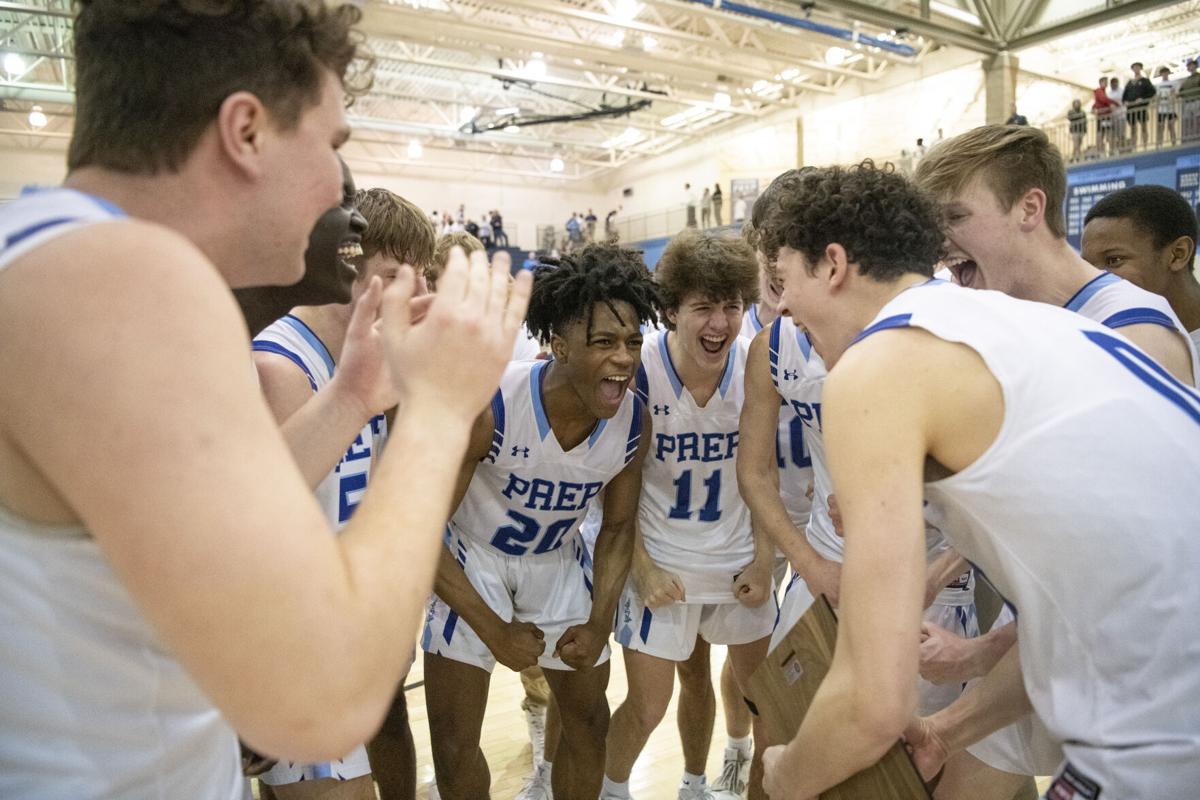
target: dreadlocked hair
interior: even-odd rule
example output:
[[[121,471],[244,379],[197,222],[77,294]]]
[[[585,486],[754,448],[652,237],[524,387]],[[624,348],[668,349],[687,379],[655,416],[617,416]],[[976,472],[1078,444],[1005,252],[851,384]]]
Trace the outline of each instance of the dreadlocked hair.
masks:
[[[558,259],[542,258],[541,265],[534,271],[534,282],[526,319],[527,328],[544,345],[549,345],[552,335],[563,335],[568,327],[577,321],[586,320],[588,337],[592,331],[592,311],[596,303],[604,303],[622,323],[626,323],[614,305],[622,300],[633,308],[637,323],[657,323],[662,306],[657,287],[639,252],[612,244],[590,244],[579,252],[565,255]]]

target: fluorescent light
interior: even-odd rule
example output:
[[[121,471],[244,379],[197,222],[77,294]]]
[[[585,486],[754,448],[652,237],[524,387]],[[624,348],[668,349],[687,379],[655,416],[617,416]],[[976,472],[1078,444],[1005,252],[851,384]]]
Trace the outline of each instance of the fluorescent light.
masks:
[[[499,117],[503,117],[518,114],[520,110],[518,107],[504,107],[496,111],[496,115]]]
[[[422,158],[423,154],[423,147],[420,141],[414,139],[409,143],[407,151],[409,158],[415,160]]]
[[[613,4],[613,9],[612,16],[617,19],[623,21],[630,21],[636,17],[641,10],[641,4],[635,0],[616,0]]]
[[[726,108],[730,106],[732,101],[731,97],[727,92],[721,91],[716,91],[713,96],[713,104],[720,108]]]
[[[517,134],[520,130],[519,125],[511,124],[506,126],[503,130],[504,133],[511,134]]]
[[[834,46],[827,49],[824,57],[825,63],[831,66],[840,66],[854,53],[844,48]]]
[[[544,78],[547,72],[547,66],[540,53],[535,53],[533,58],[526,62],[521,72],[525,75],[531,78],[536,79]]]
[[[658,41],[656,38],[650,35],[644,35],[642,38],[642,44],[643,50],[649,51],[657,47]]]
[[[944,2],[939,2],[939,0],[933,0],[930,4],[931,10],[972,26],[983,27],[979,17],[964,10]]]
[[[26,66],[23,58],[19,55],[15,53],[6,53],[3,59],[3,64],[5,71],[11,75],[18,75],[23,74],[26,70]]]
[[[558,173],[564,171],[565,165],[563,159],[558,156],[554,156],[550,162],[550,171]]]
[[[44,127],[48,124],[48,119],[40,106],[34,105],[28,117],[29,124],[36,129],[40,129]]]
[[[479,108],[473,106],[463,107],[460,117],[460,125],[465,125],[475,120],[479,112]]]

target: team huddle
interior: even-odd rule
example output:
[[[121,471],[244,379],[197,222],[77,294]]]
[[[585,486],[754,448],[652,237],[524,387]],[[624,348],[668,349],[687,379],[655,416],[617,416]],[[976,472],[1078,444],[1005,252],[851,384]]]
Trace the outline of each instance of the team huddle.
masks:
[[[491,673],[498,663],[550,689],[545,746],[522,800],[628,800],[631,770],[667,710],[678,674],[683,800],[738,797],[806,800],[876,762],[901,736],[936,798],[1009,800],[1034,775],[1053,775],[1047,798],[1192,798],[1200,781],[1200,496],[1190,489],[1200,471],[1200,289],[1193,275],[1196,215],[1177,194],[1144,186],[1108,197],[1088,214],[1081,258],[1065,240],[1063,158],[1037,129],[989,125],[938,144],[910,179],[877,164],[788,170],[758,198],[739,236],[687,229],[672,240],[651,273],[637,250],[594,244],[511,279],[461,239],[439,241],[421,209],[385,188],[359,190],[335,150],[348,134],[343,107],[358,11],[312,3],[251,3],[255,13],[168,11],[92,0],[76,20],[79,112],[65,187],[23,194],[0,214],[0,634],[0,796],[242,798],[259,772],[265,798],[414,796],[416,775],[403,683],[420,642],[437,795],[446,800],[488,798],[492,779],[480,742]],[[795,738],[770,742],[748,679],[820,594],[838,609],[834,661]],[[199,98],[167,132],[105,99],[111,75],[156,98],[146,59],[235,52],[225,81],[173,71]],[[710,786],[704,771],[716,713],[710,646],[729,648],[719,686],[729,740],[721,776]],[[614,646],[624,659],[628,694],[611,716],[606,694]],[[130,32],[176,42],[156,55],[120,51]],[[975,590],[987,584],[1004,603],[982,632]]]

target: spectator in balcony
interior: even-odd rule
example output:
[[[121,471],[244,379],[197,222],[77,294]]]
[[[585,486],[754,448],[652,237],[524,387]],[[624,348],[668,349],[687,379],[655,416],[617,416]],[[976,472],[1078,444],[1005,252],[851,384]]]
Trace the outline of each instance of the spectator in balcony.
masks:
[[[509,242],[508,237],[504,230],[502,216],[498,210],[492,210],[490,218],[490,225],[492,230],[494,245],[497,247],[509,247]]]
[[[723,195],[720,184],[716,183],[711,195],[711,201],[715,223],[718,228],[723,225],[722,217],[723,205]]]
[[[1172,148],[1176,143],[1176,100],[1179,86],[1179,82],[1170,79],[1171,69],[1167,66],[1162,66],[1158,71],[1159,82],[1156,87],[1158,99],[1156,137],[1156,147],[1162,148],[1164,128],[1168,131]]]
[[[711,197],[709,188],[706,186],[703,190],[700,202],[701,218],[701,228],[706,229],[710,227],[711,219]]]
[[[1148,145],[1148,108],[1150,101],[1157,93],[1152,81],[1142,73],[1143,67],[1142,62],[1135,62],[1130,66],[1134,76],[1125,87],[1122,98],[1126,111],[1126,118],[1129,126],[1130,144],[1135,150],[1138,146],[1139,132],[1141,132],[1141,143],[1143,147]]]
[[[1126,146],[1126,110],[1118,78],[1114,76],[1109,81],[1109,86],[1107,94],[1111,104],[1111,114],[1112,128],[1110,138],[1112,151],[1124,150]]]
[[[584,219],[585,225],[585,235],[587,243],[591,243],[595,241],[595,231],[598,218],[590,207]]]
[[[492,239],[492,230],[488,213],[481,215],[479,224],[477,225],[478,231],[476,235],[485,248],[485,250],[491,248],[493,244]]]
[[[1097,122],[1097,156],[1102,156],[1107,145],[1110,150],[1115,148],[1112,136],[1113,123],[1112,118],[1113,107],[1108,95],[1108,78],[1101,76],[1099,80],[1099,85],[1093,91],[1093,105],[1092,110]]]
[[[606,241],[613,243],[617,241],[619,237],[616,225],[616,217],[619,212],[620,208],[611,210],[606,216],[605,221],[605,233]]]
[[[697,219],[696,214],[697,198],[690,183],[685,183],[684,189],[685,193],[686,211],[686,226],[693,228],[697,227]]]
[[[1081,154],[1082,142],[1087,130],[1087,115],[1082,109],[1081,100],[1075,99],[1072,103],[1072,107],[1067,114],[1068,125],[1072,143],[1072,153],[1070,159],[1073,162],[1080,160]]]
[[[1179,87],[1179,93],[1183,98],[1200,97],[1200,71],[1197,70],[1200,63],[1196,58],[1187,60],[1186,65],[1188,75],[1183,81]]]
[[[1197,59],[1193,58],[1188,60],[1186,64],[1188,75],[1179,86],[1179,94],[1181,102],[1181,141],[1190,142],[1200,138],[1200,71]]]
[[[1006,124],[1011,125],[1029,126],[1028,118],[1018,112],[1015,102],[1011,107],[1011,112],[1010,117],[1006,120]]]

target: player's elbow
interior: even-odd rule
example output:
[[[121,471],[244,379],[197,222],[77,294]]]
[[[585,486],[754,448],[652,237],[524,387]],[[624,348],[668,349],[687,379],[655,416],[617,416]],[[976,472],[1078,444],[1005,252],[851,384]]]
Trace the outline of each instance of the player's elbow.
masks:
[[[856,692],[853,715],[863,737],[864,746],[870,750],[873,760],[878,760],[901,736],[911,721],[917,705],[917,693],[916,684],[914,680],[909,688],[894,685],[879,693]]]
[[[381,697],[363,698],[350,698],[335,690],[276,706],[274,713],[264,713],[261,719],[249,720],[238,727],[239,736],[255,750],[274,757],[304,763],[313,763],[341,759],[372,738],[382,723],[387,710],[387,701]]]

